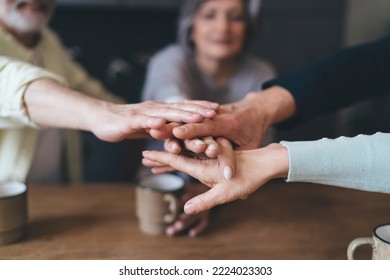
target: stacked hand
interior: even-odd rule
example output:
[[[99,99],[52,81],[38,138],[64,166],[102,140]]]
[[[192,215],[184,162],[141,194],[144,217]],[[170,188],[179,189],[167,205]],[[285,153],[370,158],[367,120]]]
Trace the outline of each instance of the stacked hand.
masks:
[[[116,104],[94,98],[76,91],[70,89],[54,81],[47,79],[41,79],[33,82],[27,87],[24,97],[24,104],[31,120],[39,126],[75,129],[90,131],[94,133],[97,137],[105,141],[115,142],[128,138],[135,138],[148,136],[147,132],[151,129],[162,130],[166,130],[167,123],[174,122],[189,123],[200,122],[206,118],[211,118],[215,117],[219,104],[203,101],[189,101],[174,103],[155,102],[151,101],[135,104]]]
[[[186,203],[184,209],[186,214],[195,214],[210,209],[215,206],[229,202],[238,199],[244,199],[272,178],[283,177],[287,176],[289,164],[287,149],[279,144],[272,144],[258,150],[240,151],[234,152],[236,163],[236,172],[232,179],[226,179],[220,171],[219,166],[220,162],[218,158],[212,159],[203,159],[191,158],[181,155],[176,155],[168,152],[154,151],[143,151],[144,158],[143,163],[150,167],[169,166],[175,169],[186,173],[194,177],[212,189],[193,198]],[[232,153],[230,143],[225,139],[217,139],[221,146],[221,154],[227,154]]]

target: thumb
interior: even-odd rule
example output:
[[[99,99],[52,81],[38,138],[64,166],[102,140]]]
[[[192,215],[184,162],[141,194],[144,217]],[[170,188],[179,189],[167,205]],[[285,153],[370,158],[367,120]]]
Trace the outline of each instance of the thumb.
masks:
[[[228,140],[224,138],[219,138],[216,140],[220,147],[221,147],[221,151],[219,155],[218,156],[219,167],[226,180],[230,180],[234,175],[236,167],[235,162],[235,154],[232,146]]]
[[[220,189],[218,188],[212,188],[212,189],[197,196],[188,201],[184,206],[184,212],[187,214],[191,215],[208,210],[216,206],[224,203],[226,201],[222,198],[224,197],[221,193]]]

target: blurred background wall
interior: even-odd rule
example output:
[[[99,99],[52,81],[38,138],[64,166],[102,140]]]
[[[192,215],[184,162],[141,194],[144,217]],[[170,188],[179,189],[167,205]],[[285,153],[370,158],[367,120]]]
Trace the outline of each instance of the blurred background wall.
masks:
[[[369,1],[359,0],[349,0],[346,2],[345,25],[345,30],[343,43],[347,46],[369,41],[386,35],[390,35],[390,1],[386,0],[373,0]],[[340,112],[338,121],[339,127],[339,134],[351,136],[361,133],[371,134],[380,131],[390,131],[390,98],[386,96],[377,99],[364,102],[346,109]]]
[[[138,102],[148,60],[153,53],[175,40],[178,11],[181,0],[86,0],[82,1],[68,0],[60,0],[51,25],[60,35],[74,57],[94,76],[100,79],[109,89],[125,98],[130,102]],[[376,38],[388,33],[390,22],[390,0],[263,0],[258,24],[259,28],[253,48],[253,52],[274,64],[279,74],[286,74],[344,46]],[[140,157],[142,141],[125,141],[117,144],[103,143],[90,134],[84,133],[85,157],[85,178],[90,181],[125,181],[133,179]],[[363,124],[359,115],[363,109],[370,117],[380,104],[384,107],[383,102],[369,104],[321,117],[290,130],[277,132],[277,139],[299,140],[312,139],[364,132],[368,131],[367,126],[371,129],[377,129],[370,120]],[[379,115],[374,122],[383,118]]]

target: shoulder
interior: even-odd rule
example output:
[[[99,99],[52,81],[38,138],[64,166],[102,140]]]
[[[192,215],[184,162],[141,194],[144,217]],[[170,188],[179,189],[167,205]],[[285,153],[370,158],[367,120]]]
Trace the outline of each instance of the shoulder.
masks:
[[[50,42],[48,43],[55,44],[61,46],[63,45],[61,40],[59,36],[52,30],[49,28],[45,28],[42,33],[43,39],[46,42]]]
[[[170,65],[175,65],[184,61],[185,60],[185,56],[184,52],[180,47],[178,44],[172,44],[167,46],[160,50],[151,57],[149,65],[152,66],[162,66],[166,67]]]
[[[276,76],[276,70],[274,66],[272,64],[265,60],[251,55],[247,55],[244,59],[244,71],[249,71],[249,72],[257,75],[261,75],[272,76],[272,77]]]
[[[49,28],[45,28],[42,33],[42,44],[43,48],[44,48],[50,51],[50,52],[53,56],[57,56],[57,60],[64,57],[68,57],[68,53],[65,46],[62,41],[60,37],[54,31]]]

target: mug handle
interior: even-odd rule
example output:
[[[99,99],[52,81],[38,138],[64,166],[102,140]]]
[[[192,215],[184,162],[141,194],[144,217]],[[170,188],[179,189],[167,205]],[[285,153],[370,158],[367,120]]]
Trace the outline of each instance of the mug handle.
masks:
[[[352,240],[348,246],[347,253],[348,260],[354,260],[354,252],[357,247],[365,244],[369,244],[372,246],[374,245],[374,241],[372,237],[362,237]]]
[[[169,203],[168,209],[169,211],[170,212],[165,215],[164,215],[163,219],[165,223],[171,223],[177,218],[179,207],[178,199],[173,195],[171,194],[165,194],[163,198],[164,201]]]

